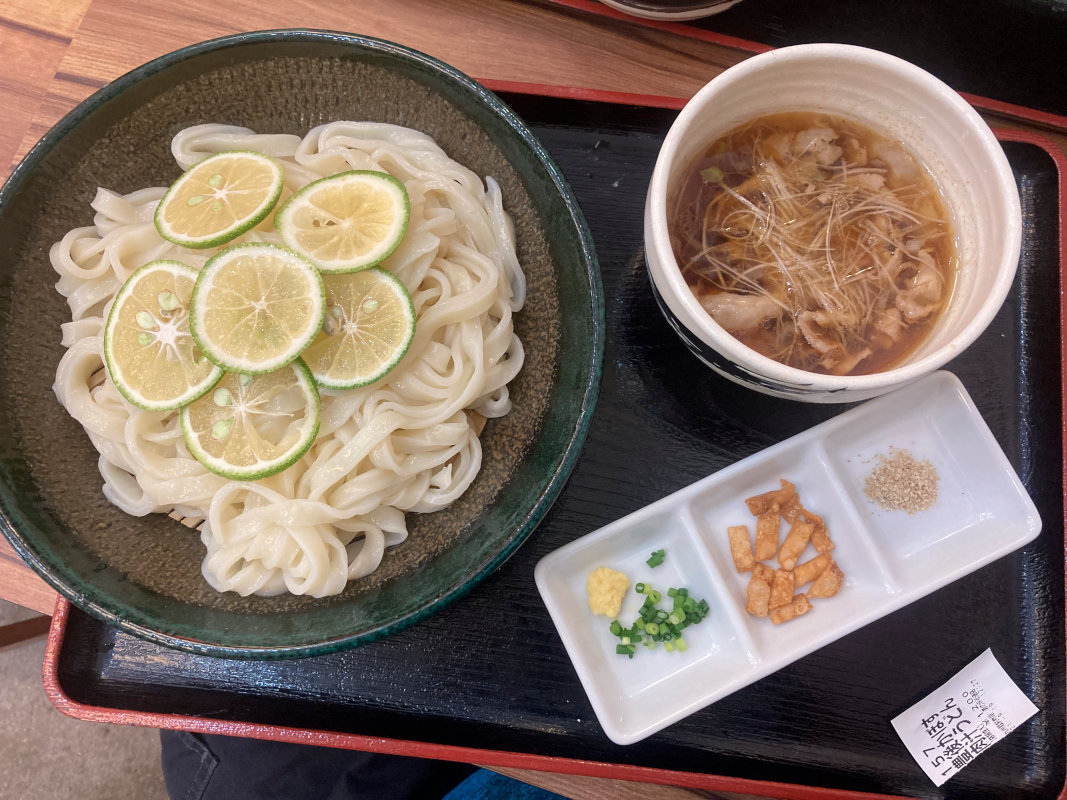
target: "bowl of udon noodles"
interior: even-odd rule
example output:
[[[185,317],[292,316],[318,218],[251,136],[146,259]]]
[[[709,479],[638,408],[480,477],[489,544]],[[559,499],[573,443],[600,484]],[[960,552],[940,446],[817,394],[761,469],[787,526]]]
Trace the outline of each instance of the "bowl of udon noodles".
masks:
[[[213,656],[259,658],[319,655],[380,638],[415,623],[466,592],[501,565],[536,528],[565,483],[584,439],[598,390],[604,337],[602,289],[592,239],[566,179],[531,131],[494,93],[446,64],[400,45],[355,35],[289,30],[242,34],[186,47],[121,76],[73,110],[36,145],[0,191],[3,408],[0,417],[0,527],[21,556],[59,592],[85,611],[151,642]],[[252,243],[284,248],[270,217],[222,247],[191,248],[161,237],[152,217],[168,187],[200,160],[227,151],[253,151],[282,166],[282,198],[335,174],[365,171],[384,173],[403,184],[410,206],[403,239],[377,268],[391,272],[411,297],[416,326],[407,353],[387,375],[355,390],[318,387],[318,433],[300,459],[273,475],[236,480],[206,468],[190,451],[176,411],[147,411],[117,392],[103,346],[105,324],[120,288],[146,262],[180,262],[197,271],[223,248]],[[302,421],[286,393],[265,401],[278,440]],[[182,308],[172,293],[159,293],[159,305],[175,331]],[[149,314],[143,344],[152,344],[155,326]]]
[[[940,368],[975,341],[1002,305],[1017,271],[1022,231],[1019,193],[1004,151],[979,115],[959,94],[919,67],[879,51],[835,43],[787,47],[755,56],[717,75],[687,103],[664,140],[648,191],[645,214],[645,249],[655,300],[688,349],[720,375],[762,393],[808,402],[849,402],[877,396]]]

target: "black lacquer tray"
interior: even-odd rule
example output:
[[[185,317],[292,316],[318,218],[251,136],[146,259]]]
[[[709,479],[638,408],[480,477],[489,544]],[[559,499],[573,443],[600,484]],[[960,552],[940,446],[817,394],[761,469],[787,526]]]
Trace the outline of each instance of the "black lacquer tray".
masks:
[[[1065,780],[1065,645],[1060,263],[1060,186],[1057,160],[1036,140],[1003,142],[1021,189],[1025,232],[1020,273],[1007,302],[985,335],[947,368],[960,376],[1043,516],[1044,530],[1033,544],[785,668],[635,745],[618,747],[603,734],[534,585],[533,567],[547,552],[839,412],[845,407],[802,404],[761,396],[716,377],[685,349],[654,306],[641,250],[643,200],[656,153],[675,112],[655,108],[507,93],[503,98],[530,124],[566,173],[582,205],[598,247],[606,298],[607,336],[603,383],[589,437],[571,479],[540,527],[509,561],[467,596],[409,630],[353,650],[313,659],[258,662],[219,660],[161,648],[115,631],[72,607],[57,619],[46,663],[46,684],[55,703],[73,716],[294,740],[713,788],[758,791],[763,780],[762,790],[787,798],[854,791],[933,798],[1033,798],[1059,795]],[[890,720],[988,648],[1041,711],[938,790],[925,778],[891,728]]]
[[[1061,74],[1064,45],[1067,41],[1067,7],[1054,0],[898,0],[892,3],[873,3],[868,0],[807,0],[802,3],[783,3],[776,0],[745,0],[727,11],[704,19],[689,21],[688,25],[777,47],[812,42],[837,42],[854,44],[889,52],[924,68],[958,90],[1061,115],[1067,114],[1067,96],[1060,81],[1040,78]]]

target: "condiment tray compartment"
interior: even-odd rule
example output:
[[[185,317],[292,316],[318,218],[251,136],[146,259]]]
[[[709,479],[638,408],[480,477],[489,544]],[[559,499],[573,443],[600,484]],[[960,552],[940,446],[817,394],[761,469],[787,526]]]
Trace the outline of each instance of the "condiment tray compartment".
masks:
[[[1038,511],[965,389],[955,375],[942,371],[857,407],[745,459],[564,546],[542,558],[535,568],[535,582],[606,735],[618,744],[631,744],[1032,541],[1042,530]],[[845,583],[835,597],[814,600],[812,611],[779,626],[745,612],[748,573],[736,572],[725,533],[730,525],[756,525],[744,499],[779,487],[782,478],[794,483],[805,508],[823,517],[834,544],[833,557],[845,574]],[[586,577],[598,566],[612,567],[665,593],[668,587],[686,587],[692,596],[707,599],[712,611],[699,625],[685,628],[685,652],[638,649],[632,659],[614,652],[618,639],[609,632],[609,619],[592,615],[586,601]],[[928,461],[938,472],[937,502],[923,511],[883,510],[864,494],[866,477],[895,450],[907,451],[918,461]],[[625,627],[632,623],[644,598],[630,590],[619,617]],[[667,553],[663,565],[653,568],[644,563],[652,551],[662,548]],[[814,555],[810,545],[801,561]]]

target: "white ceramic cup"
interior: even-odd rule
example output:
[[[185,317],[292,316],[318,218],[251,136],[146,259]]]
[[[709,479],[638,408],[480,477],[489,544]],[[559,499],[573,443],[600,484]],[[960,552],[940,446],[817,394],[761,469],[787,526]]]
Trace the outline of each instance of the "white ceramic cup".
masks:
[[[811,402],[849,402],[870,398],[904,385],[943,366],[970,345],[985,330],[1004,301],[1018,268],[1022,226],[1018,191],[1005,152],[977,112],[953,90],[917,66],[875,50],[840,44],[811,44],[784,48],[757,55],[723,72],[700,90],[682,110],[664,141],[655,166],[646,201],[644,231],[646,257],[656,299],[669,322],[691,350],[717,372],[734,381],[771,395]],[[693,295],[682,276],[671,247],[667,215],[668,198],[687,166],[722,134],[755,117],[786,111],[816,111],[846,116],[903,142],[922,162],[940,187],[956,238],[958,271],[949,305],[929,335],[902,364],[879,373],[855,376],[823,375],[783,365],[743,345],[711,318]]]
[[[655,20],[678,21],[693,20],[711,16],[729,9],[742,0],[658,0],[600,0],[603,4],[633,16]]]

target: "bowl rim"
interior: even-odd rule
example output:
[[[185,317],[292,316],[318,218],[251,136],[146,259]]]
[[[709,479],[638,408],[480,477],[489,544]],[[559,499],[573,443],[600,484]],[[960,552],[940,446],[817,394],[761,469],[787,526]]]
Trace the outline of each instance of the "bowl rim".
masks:
[[[494,114],[521,141],[550,179],[569,212],[568,227],[573,226],[578,251],[576,260],[584,270],[589,287],[590,324],[592,335],[589,363],[582,371],[586,376],[577,415],[562,447],[556,449],[555,468],[548,472],[542,489],[501,548],[488,556],[459,582],[438,593],[409,614],[365,631],[299,644],[258,646],[205,641],[159,630],[111,609],[86,594],[86,581],[68,581],[63,562],[38,551],[21,537],[3,498],[0,503],[0,530],[21,558],[56,591],[79,608],[113,626],[152,643],[201,655],[229,658],[256,659],[306,657],[328,654],[386,637],[424,619],[465,594],[502,565],[525,542],[553,505],[575,466],[588,433],[601,382],[606,334],[605,303],[598,259],[592,234],[565,174],[523,120],[502,99],[473,78],[441,60],[407,46],[379,38],[337,31],[299,28],[282,28],[238,33],[197,42],[159,56],[110,81],[72,108],[33,145],[0,188],[0,217],[15,200],[42,160],[62,141],[102,105],[116,99],[140,83],[185,61],[224,50],[266,44],[329,44],[404,59],[456,85],[477,104]],[[155,615],[146,612],[145,618],[155,620]]]
[[[675,4],[654,2],[654,0],[600,0],[603,4],[620,12],[638,18],[669,21],[688,21],[709,17],[722,12],[741,2],[741,0],[689,0]]]
[[[1011,167],[996,137],[977,111],[956,91],[924,69],[908,61],[876,49],[838,43],[810,43],[785,47],[757,54],[723,71],[702,87],[683,108],[667,133],[653,172],[647,196],[646,250],[657,256],[648,260],[651,276],[669,309],[686,329],[746,371],[808,393],[885,390],[903,384],[939,368],[966,349],[986,329],[1008,295],[1018,268],[1022,235],[1021,204]],[[890,71],[938,96],[980,145],[977,149],[992,168],[993,181],[999,188],[995,199],[1004,216],[1006,233],[993,285],[978,311],[949,342],[917,360],[877,373],[849,376],[826,375],[784,365],[743,345],[703,310],[682,277],[670,243],[666,211],[668,174],[683,140],[691,131],[695,118],[710,105],[723,90],[767,67],[781,68],[791,63],[823,60],[862,61],[881,70]]]

